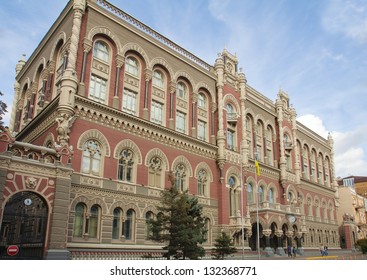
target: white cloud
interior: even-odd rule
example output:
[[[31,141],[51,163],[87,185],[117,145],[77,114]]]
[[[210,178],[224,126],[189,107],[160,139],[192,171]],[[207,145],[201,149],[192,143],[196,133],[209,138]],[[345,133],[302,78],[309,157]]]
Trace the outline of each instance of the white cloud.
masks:
[[[328,132],[325,127],[323,123],[322,119],[317,116],[311,114],[307,114],[297,118],[297,120],[307,127],[315,132],[321,136],[325,138],[327,138],[328,134]]]
[[[354,130],[345,132],[337,132],[339,131],[330,132],[334,141],[334,160],[336,176],[345,177],[349,175],[366,175],[367,163],[366,156],[364,152],[366,144],[367,137],[365,133],[367,129],[367,125],[359,127]],[[326,138],[328,134],[328,131],[323,123],[322,119],[320,117],[310,114],[297,117],[297,120],[321,136]]]
[[[339,33],[343,34],[347,37],[363,43],[367,43],[367,3],[363,0],[335,0],[333,1],[329,1],[325,13],[322,23],[326,30],[335,33]]]

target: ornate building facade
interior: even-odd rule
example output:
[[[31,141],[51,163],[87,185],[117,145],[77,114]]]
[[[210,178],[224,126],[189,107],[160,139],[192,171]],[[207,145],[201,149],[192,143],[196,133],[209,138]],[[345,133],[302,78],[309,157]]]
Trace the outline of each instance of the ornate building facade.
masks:
[[[332,137],[325,139],[296,121],[296,112],[285,92],[280,91],[274,103],[250,86],[238,64],[237,57],[224,49],[215,60],[214,65],[210,65],[120,9],[103,0],[71,0],[67,5],[28,60],[22,59],[17,63],[14,99],[9,129],[3,129],[0,139],[0,187],[1,257],[9,244],[17,244],[26,258],[82,258],[87,255],[94,258],[103,258],[111,254],[121,258],[129,254],[159,253],[162,247],[148,239],[149,229],[146,222],[156,216],[162,188],[170,186],[169,177],[174,178],[175,186],[196,196],[203,207],[208,231],[204,247],[209,250],[220,232],[225,231],[231,235],[238,246],[250,251],[260,248],[268,254],[284,254],[284,248],[289,244],[297,246],[300,252],[326,245],[330,248],[340,248],[336,210],[338,206],[337,185],[335,180]],[[255,171],[255,159],[259,166],[259,175]]]

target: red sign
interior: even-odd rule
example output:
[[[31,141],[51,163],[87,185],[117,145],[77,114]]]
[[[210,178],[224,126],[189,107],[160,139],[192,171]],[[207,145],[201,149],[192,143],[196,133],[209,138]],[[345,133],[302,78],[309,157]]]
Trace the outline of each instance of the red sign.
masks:
[[[16,245],[12,245],[8,246],[7,250],[7,254],[10,256],[14,256],[18,254],[19,250],[19,247]]]

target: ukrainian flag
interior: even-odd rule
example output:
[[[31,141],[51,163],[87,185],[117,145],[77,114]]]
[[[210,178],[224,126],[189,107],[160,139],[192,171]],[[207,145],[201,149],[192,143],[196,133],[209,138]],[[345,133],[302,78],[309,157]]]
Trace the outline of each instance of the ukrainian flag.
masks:
[[[259,163],[256,159],[255,162],[255,167],[257,176],[260,176],[260,168]]]

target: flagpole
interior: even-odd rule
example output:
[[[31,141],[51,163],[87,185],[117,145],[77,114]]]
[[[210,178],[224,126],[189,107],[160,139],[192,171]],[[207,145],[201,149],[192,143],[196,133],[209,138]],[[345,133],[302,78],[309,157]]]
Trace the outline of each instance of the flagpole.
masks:
[[[259,205],[258,198],[259,194],[258,187],[258,174],[260,171],[259,162],[258,164],[257,158],[257,154],[255,157],[255,180],[256,198],[256,212],[257,230],[257,243],[258,257],[260,260],[260,239],[259,232],[260,234],[259,225]]]
[[[240,173],[241,177],[240,181],[241,185],[241,224],[242,242],[242,257],[244,260],[244,223],[243,219],[244,211],[243,205],[244,201],[243,197],[244,193],[243,188],[244,190],[243,183],[243,176],[242,159],[242,144],[241,142],[240,149],[241,167],[240,166],[241,170]]]

